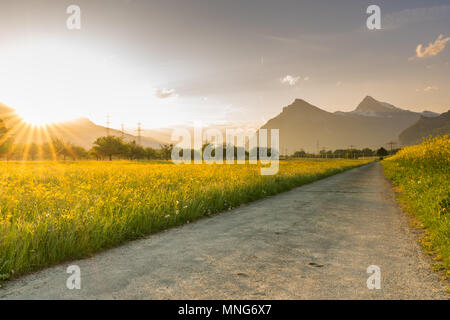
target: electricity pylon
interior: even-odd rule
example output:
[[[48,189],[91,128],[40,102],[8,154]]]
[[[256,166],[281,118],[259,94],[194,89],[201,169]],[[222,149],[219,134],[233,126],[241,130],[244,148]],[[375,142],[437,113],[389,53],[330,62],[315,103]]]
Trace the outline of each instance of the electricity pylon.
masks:
[[[107,114],[106,127],[106,135],[109,136],[110,134],[110,116],[111,115]]]
[[[141,127],[141,123],[142,122],[138,121],[138,127],[136,131],[137,131],[138,135],[138,141],[137,141],[140,146],[141,143],[141,135],[142,131]]]
[[[390,154],[392,155],[393,150],[393,146],[396,145],[396,142],[390,141],[392,142],[389,142],[386,144],[390,146]]]

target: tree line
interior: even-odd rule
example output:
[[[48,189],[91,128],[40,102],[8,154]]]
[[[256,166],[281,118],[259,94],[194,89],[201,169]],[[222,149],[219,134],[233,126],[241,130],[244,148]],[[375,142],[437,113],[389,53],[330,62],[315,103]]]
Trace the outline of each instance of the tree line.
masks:
[[[290,157],[297,158],[340,158],[355,159],[363,157],[371,157],[375,156],[382,157],[392,154],[395,154],[399,149],[394,149],[390,152],[381,146],[379,149],[374,150],[369,148],[357,149],[352,148],[346,149],[337,149],[333,151],[331,150],[323,150],[319,152],[319,154],[308,153],[302,150],[294,152]]]
[[[150,160],[154,159],[159,160],[166,160],[170,159],[171,153],[171,145],[161,145],[161,149],[156,149],[139,145],[136,141],[126,142],[121,137],[111,136],[100,137],[94,141],[92,148],[86,149],[82,147],[66,141],[60,138],[53,138],[51,141],[39,144],[37,143],[14,143],[14,139],[2,119],[0,119],[0,159],[9,160],[84,160],[94,159],[99,160],[125,159],[134,160],[143,159]]]

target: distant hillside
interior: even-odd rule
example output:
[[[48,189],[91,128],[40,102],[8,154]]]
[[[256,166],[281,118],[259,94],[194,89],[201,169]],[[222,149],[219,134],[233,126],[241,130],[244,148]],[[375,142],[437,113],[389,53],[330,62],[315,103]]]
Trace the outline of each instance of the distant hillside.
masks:
[[[426,117],[422,117],[415,123],[411,126],[404,130],[399,136],[399,140],[402,145],[411,145],[420,143],[423,139],[432,136],[450,134],[450,110],[449,112],[444,113],[437,117],[430,118]]]
[[[11,108],[1,103],[0,104],[0,116],[2,119],[3,120],[7,122],[13,121],[14,122],[18,121],[19,119],[14,109]]]
[[[61,138],[76,145],[86,148],[90,148],[95,140],[99,137],[105,136],[107,132],[106,127],[98,125],[86,118],[82,118],[71,121],[55,124],[51,126],[47,126],[45,130],[30,129],[25,130],[24,124],[21,118],[15,113],[14,109],[8,107],[0,103],[0,118],[4,119],[13,134],[16,143],[41,143],[50,141],[53,138]],[[159,148],[161,143],[155,139],[147,137],[141,137],[141,145],[146,147]],[[123,139],[127,141],[138,140],[138,137],[125,133]],[[111,135],[122,136],[122,134],[119,130],[111,129],[109,131]]]
[[[317,147],[329,149],[343,149],[353,146],[359,148],[367,147],[374,148],[385,146],[388,142],[397,140],[400,133],[420,119],[421,113],[404,110],[383,102],[378,101],[368,95],[361,102],[354,111],[330,113],[310,104],[303,100],[297,99],[290,105],[284,108],[280,114],[266,123],[262,128],[267,129],[280,129],[280,153],[291,153],[302,149],[309,152],[317,152]]]

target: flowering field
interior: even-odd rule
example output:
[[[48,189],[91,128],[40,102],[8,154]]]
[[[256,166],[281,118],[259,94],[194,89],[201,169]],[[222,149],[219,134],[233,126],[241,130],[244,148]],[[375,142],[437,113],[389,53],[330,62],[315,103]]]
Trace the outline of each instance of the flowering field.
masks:
[[[439,268],[446,268],[448,278],[450,274],[450,169],[450,140],[448,136],[443,136],[428,140],[419,145],[404,148],[395,156],[383,161],[384,170],[387,175],[401,191],[399,199],[409,213],[418,218],[419,227],[425,227],[426,233],[422,241],[424,247],[432,253],[435,253],[437,259],[442,261],[442,264],[435,264]]]
[[[281,192],[306,183],[331,175],[368,162],[363,160],[301,160],[281,162],[278,175],[261,177],[259,165],[175,165],[170,163],[106,162],[4,162],[0,164],[0,274],[3,279],[66,260],[88,256],[97,251],[173,226],[189,222],[197,218],[233,208],[244,203]]]

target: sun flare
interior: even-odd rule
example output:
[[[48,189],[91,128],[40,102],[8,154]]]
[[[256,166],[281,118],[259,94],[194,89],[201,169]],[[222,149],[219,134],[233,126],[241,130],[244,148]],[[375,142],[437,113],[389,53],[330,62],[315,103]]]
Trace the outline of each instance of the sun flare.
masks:
[[[22,111],[18,110],[18,114],[22,121],[29,125],[33,126],[40,127],[51,125],[60,121],[49,115],[43,112],[43,113],[38,112]]]

